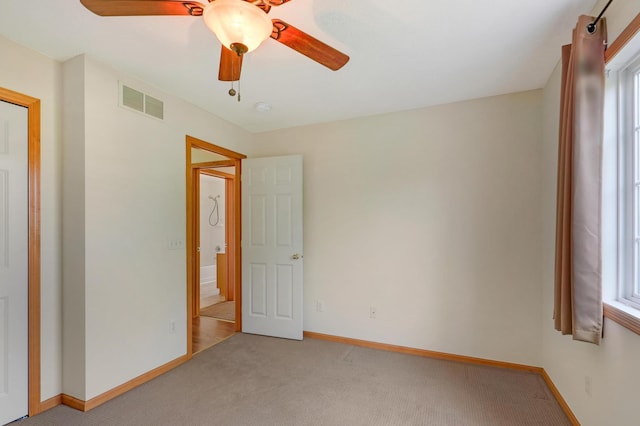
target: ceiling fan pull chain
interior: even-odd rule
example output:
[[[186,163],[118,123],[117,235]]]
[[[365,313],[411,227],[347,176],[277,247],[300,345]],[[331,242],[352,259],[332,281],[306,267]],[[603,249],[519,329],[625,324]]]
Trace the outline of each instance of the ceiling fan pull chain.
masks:
[[[240,78],[238,81],[238,90],[237,101],[240,102],[241,100],[241,95],[240,90],[241,92],[240,83]]]
[[[229,95],[232,96],[232,97],[236,95],[236,90],[234,88],[234,83],[235,82],[231,81],[231,88],[228,92]]]

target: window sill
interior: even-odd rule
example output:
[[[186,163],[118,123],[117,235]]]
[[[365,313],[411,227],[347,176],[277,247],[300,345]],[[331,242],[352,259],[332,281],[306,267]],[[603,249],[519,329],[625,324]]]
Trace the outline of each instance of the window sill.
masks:
[[[639,335],[640,335],[640,310],[635,309],[614,301],[613,301],[603,303],[603,309],[604,317],[609,319]]]

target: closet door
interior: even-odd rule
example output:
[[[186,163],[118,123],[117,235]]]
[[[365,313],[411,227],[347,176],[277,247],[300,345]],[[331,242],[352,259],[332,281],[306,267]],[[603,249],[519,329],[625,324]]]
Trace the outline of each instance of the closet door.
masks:
[[[28,112],[27,108],[0,101],[0,424],[4,424],[22,417],[28,414]]]

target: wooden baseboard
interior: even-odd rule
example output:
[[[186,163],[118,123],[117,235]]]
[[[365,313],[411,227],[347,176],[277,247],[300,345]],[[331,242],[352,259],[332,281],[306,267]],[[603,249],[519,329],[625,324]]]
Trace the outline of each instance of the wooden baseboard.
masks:
[[[305,337],[341,343],[357,346],[425,357],[465,363],[524,371],[540,374],[549,387],[559,404],[571,422],[575,426],[580,426],[579,422],[549,376],[543,368],[539,367],[525,365],[465,356],[408,347],[387,344],[319,333],[307,331],[304,331],[303,336]]]
[[[136,387],[141,385],[163,374],[168,371],[173,369],[190,359],[186,354],[170,362],[141,375],[98,396],[86,401],[64,394],[61,396],[63,404],[84,412],[88,411],[103,404],[108,401],[117,397]]]
[[[40,402],[35,413],[31,415],[36,415],[43,412],[51,409],[57,406],[62,404],[62,395],[58,395],[41,402]]]
[[[580,423],[577,418],[573,413],[555,385],[546,371],[543,368],[540,374],[555,397],[557,401],[571,422],[573,426],[580,426]]]
[[[86,401],[81,400],[71,396],[70,395],[62,394],[61,396],[61,400],[62,404],[70,407],[80,411],[88,411],[85,408]]]
[[[518,370],[539,373],[542,371],[542,367],[537,367],[520,364],[510,363],[479,358],[465,356],[414,348],[387,344],[356,339],[304,331],[304,337],[312,338],[342,343],[358,346],[425,357],[446,360],[468,363],[479,365],[491,366]]]

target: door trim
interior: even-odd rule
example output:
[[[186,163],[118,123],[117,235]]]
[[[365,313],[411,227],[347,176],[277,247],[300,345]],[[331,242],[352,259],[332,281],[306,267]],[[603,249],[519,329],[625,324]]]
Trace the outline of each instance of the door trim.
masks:
[[[40,139],[41,129],[40,122],[41,116],[39,99],[6,89],[0,87],[0,100],[27,108],[28,112],[28,206],[29,215],[28,222],[28,360],[28,413],[30,417],[43,411],[41,400],[41,329],[40,325],[41,317],[41,292],[40,288],[41,270],[41,246],[40,177],[41,173],[40,158]]]
[[[197,148],[224,156],[234,163],[237,178],[233,180],[233,196],[231,201],[234,207],[234,213],[232,229],[234,237],[228,241],[228,249],[227,254],[229,263],[234,265],[235,273],[233,277],[229,275],[228,280],[234,283],[236,306],[236,331],[241,331],[242,327],[241,316],[241,243],[241,201],[240,197],[241,191],[240,179],[241,171],[241,161],[246,155],[221,147],[187,135],[186,140],[186,234],[187,290],[187,357],[191,358],[193,354],[192,333],[192,322],[194,306],[194,289],[196,273],[195,266],[197,231],[195,214],[196,196],[194,185],[195,178],[199,172],[197,167],[192,164],[191,155],[192,148]]]

